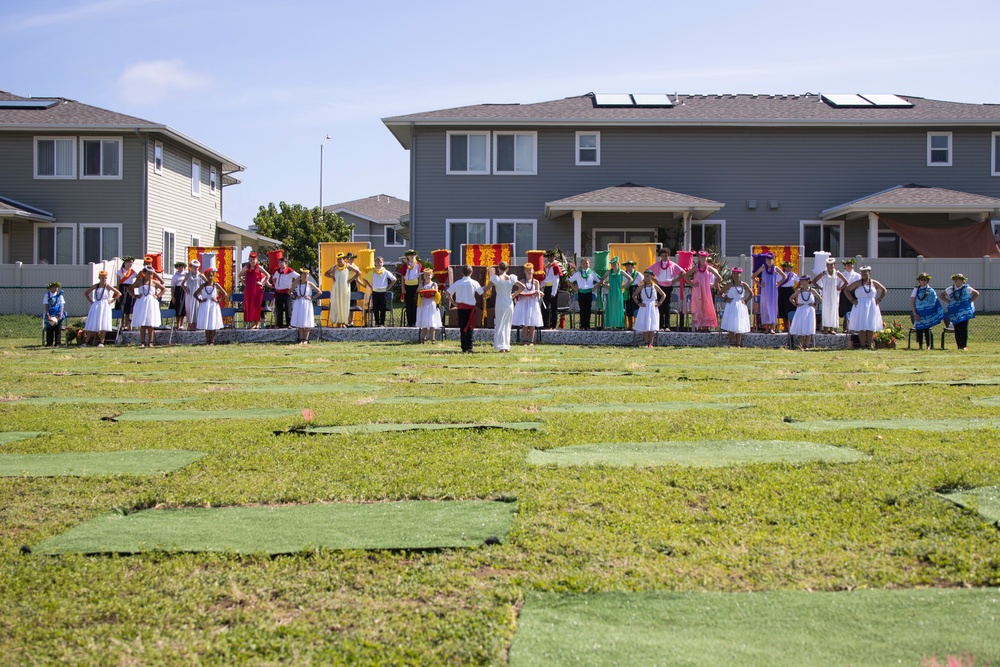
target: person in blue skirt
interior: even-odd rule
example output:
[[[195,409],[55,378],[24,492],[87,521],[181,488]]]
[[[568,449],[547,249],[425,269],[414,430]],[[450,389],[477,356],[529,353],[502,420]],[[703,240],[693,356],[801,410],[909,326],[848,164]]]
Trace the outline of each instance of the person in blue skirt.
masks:
[[[959,273],[951,276],[954,284],[940,293],[940,298],[948,303],[948,314],[954,329],[955,340],[957,348],[963,351],[968,351],[968,322],[975,317],[975,309],[974,302],[979,296],[979,292],[967,284],[967,279],[963,274]]]
[[[63,324],[66,318],[64,293],[59,282],[51,282],[48,287],[42,301],[43,307],[43,323],[46,347],[60,347]]]
[[[932,328],[944,320],[944,310],[939,299],[938,294],[930,285],[931,275],[922,272],[917,278],[917,286],[911,291],[911,316],[917,335],[917,340],[920,351],[924,349],[924,343],[926,339],[928,349],[933,349],[933,335]]]

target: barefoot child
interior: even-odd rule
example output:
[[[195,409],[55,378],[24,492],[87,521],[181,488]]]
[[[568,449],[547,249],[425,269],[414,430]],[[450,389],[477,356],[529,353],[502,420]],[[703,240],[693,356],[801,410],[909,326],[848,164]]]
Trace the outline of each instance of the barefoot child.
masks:
[[[729,332],[729,346],[742,348],[743,334],[750,332],[750,322],[747,304],[753,297],[753,291],[750,285],[742,280],[742,267],[734,267],[732,271],[731,283],[723,298],[726,303],[720,328]]]
[[[814,288],[809,276],[807,275],[801,277],[791,298],[791,302],[796,308],[788,335],[798,336],[800,350],[807,350],[811,348],[813,343],[813,337],[816,332],[816,306],[823,301],[818,291]]]
[[[642,333],[644,342],[646,348],[653,348],[656,334],[659,329],[660,319],[659,307],[666,298],[666,294],[654,280],[655,274],[653,270],[648,269],[644,272],[643,281],[632,298],[639,306],[635,319],[635,331]]]

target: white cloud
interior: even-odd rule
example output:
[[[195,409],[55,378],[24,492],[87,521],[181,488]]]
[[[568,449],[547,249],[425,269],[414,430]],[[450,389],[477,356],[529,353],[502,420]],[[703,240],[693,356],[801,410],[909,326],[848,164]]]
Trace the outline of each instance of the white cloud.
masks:
[[[119,94],[128,103],[138,105],[153,105],[162,103],[178,95],[203,90],[213,82],[209,76],[189,69],[182,60],[175,59],[140,62],[130,66],[123,72],[118,81]]]
[[[59,10],[27,16],[20,22],[19,27],[24,28],[30,28],[63,24],[85,20],[89,18],[113,13],[118,14],[125,11],[135,10],[149,4],[160,3],[160,0],[97,0],[93,2],[81,3],[67,9]]]

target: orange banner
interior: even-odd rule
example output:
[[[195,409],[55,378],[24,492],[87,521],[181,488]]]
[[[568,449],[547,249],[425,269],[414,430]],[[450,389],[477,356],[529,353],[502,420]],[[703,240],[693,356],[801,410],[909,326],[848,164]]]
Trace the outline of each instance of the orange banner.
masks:
[[[775,259],[775,265],[780,267],[782,263],[787,261],[791,263],[794,271],[798,274],[802,274],[802,268],[800,264],[802,246],[766,245],[752,245],[750,254],[755,255],[767,252],[773,252]],[[757,266],[755,262],[754,269],[755,271]]]
[[[494,266],[501,261],[511,264],[512,258],[512,248],[511,244],[467,244],[465,247],[465,264],[473,266]]]
[[[217,282],[225,291],[230,296],[233,292],[235,280],[234,270],[238,271],[234,265],[235,257],[235,248],[231,246],[199,247],[188,246],[187,251],[187,258],[189,263],[196,259],[200,262],[202,271],[206,268],[205,254],[215,254],[214,265],[217,271]],[[229,307],[229,296],[220,302],[220,307]]]

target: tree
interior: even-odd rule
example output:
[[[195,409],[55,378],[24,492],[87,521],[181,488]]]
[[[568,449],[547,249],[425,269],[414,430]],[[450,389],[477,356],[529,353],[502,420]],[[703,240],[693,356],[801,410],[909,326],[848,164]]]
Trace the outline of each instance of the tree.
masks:
[[[276,207],[273,202],[260,207],[254,219],[254,224],[258,233],[280,241],[286,257],[294,268],[306,267],[315,272],[319,268],[318,244],[322,242],[350,242],[354,224],[348,224],[337,214],[327,211],[321,211],[319,207],[307,208],[299,204],[289,205],[283,201]],[[265,253],[268,248],[263,247],[258,250]]]

